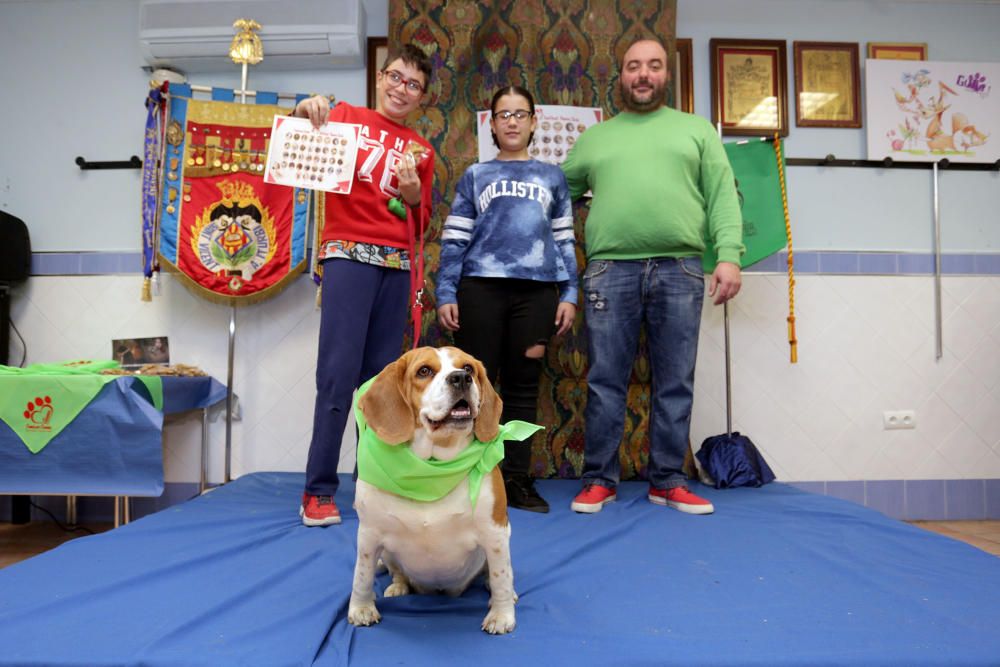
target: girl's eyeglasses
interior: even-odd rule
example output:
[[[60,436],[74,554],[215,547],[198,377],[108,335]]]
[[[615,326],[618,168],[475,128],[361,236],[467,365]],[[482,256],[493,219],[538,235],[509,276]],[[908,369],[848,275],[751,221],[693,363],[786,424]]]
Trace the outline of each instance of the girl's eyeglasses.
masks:
[[[531,112],[524,110],[517,110],[515,111],[502,111],[493,114],[494,119],[498,119],[503,121],[507,121],[512,117],[519,121],[523,121],[533,115]]]

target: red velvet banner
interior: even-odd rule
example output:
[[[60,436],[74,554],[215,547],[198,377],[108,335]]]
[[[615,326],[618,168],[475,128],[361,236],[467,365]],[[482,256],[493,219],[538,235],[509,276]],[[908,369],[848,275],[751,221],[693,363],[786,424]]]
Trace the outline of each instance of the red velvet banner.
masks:
[[[263,174],[273,117],[288,110],[268,105],[249,105],[175,97],[171,99],[161,213],[157,247],[160,259],[179,274],[186,285],[210,300],[236,303],[252,303],[273,295],[304,270],[307,240],[308,192],[263,182]]]

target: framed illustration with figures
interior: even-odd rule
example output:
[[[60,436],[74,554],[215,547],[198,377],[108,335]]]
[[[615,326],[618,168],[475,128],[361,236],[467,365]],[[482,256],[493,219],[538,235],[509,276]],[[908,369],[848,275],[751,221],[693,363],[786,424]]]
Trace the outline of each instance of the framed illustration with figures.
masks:
[[[721,124],[722,134],[740,136],[788,136],[787,110],[787,61],[785,40],[722,39],[713,37],[710,41],[712,120]]]
[[[797,42],[793,43],[796,102],[796,125],[808,127],[861,128],[859,47],[858,43],[840,42]]]
[[[917,61],[868,59],[866,63],[866,130],[869,160],[880,160],[889,157],[897,161],[935,161],[945,158],[952,162],[996,163],[1000,158],[1000,97],[991,93],[995,82],[1000,80],[1000,63]]]
[[[384,61],[388,54],[388,42],[387,37],[368,37],[367,42],[367,107],[371,109],[375,109],[376,77],[377,73],[384,63]]]

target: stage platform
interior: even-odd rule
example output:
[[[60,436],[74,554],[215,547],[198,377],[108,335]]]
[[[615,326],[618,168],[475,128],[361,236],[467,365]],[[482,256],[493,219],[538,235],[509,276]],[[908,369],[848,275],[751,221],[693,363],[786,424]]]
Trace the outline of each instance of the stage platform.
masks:
[[[717,505],[714,516],[691,516],[647,503],[644,483],[622,483],[618,500],[596,515],[578,515],[567,509],[579,482],[547,479],[538,486],[554,508],[548,516],[512,510],[512,555],[518,594],[516,631],[506,636],[488,636],[478,628],[487,608],[488,592],[477,583],[460,598],[416,595],[376,600],[383,619],[377,627],[355,628],[345,620],[352,579],[357,521],[350,502],[354,486],[345,478],[338,500],[344,514],[343,525],[321,529],[301,526],[297,512],[304,476],[290,473],[253,473],[200,497],[103,534],[82,538],[0,571],[0,665],[141,665],[145,666],[296,665],[688,665],[1000,665],[1000,559],[969,546],[891,519],[854,504],[775,483],[760,489],[700,490]],[[379,593],[389,581],[385,574],[377,581]]]

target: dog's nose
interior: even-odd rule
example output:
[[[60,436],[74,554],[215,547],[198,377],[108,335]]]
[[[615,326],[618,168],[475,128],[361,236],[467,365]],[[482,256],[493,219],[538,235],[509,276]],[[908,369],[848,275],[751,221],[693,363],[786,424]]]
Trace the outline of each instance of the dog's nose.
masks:
[[[472,382],[472,377],[470,373],[464,370],[457,370],[452,372],[448,375],[446,380],[448,385],[458,390],[464,390],[471,386]]]

